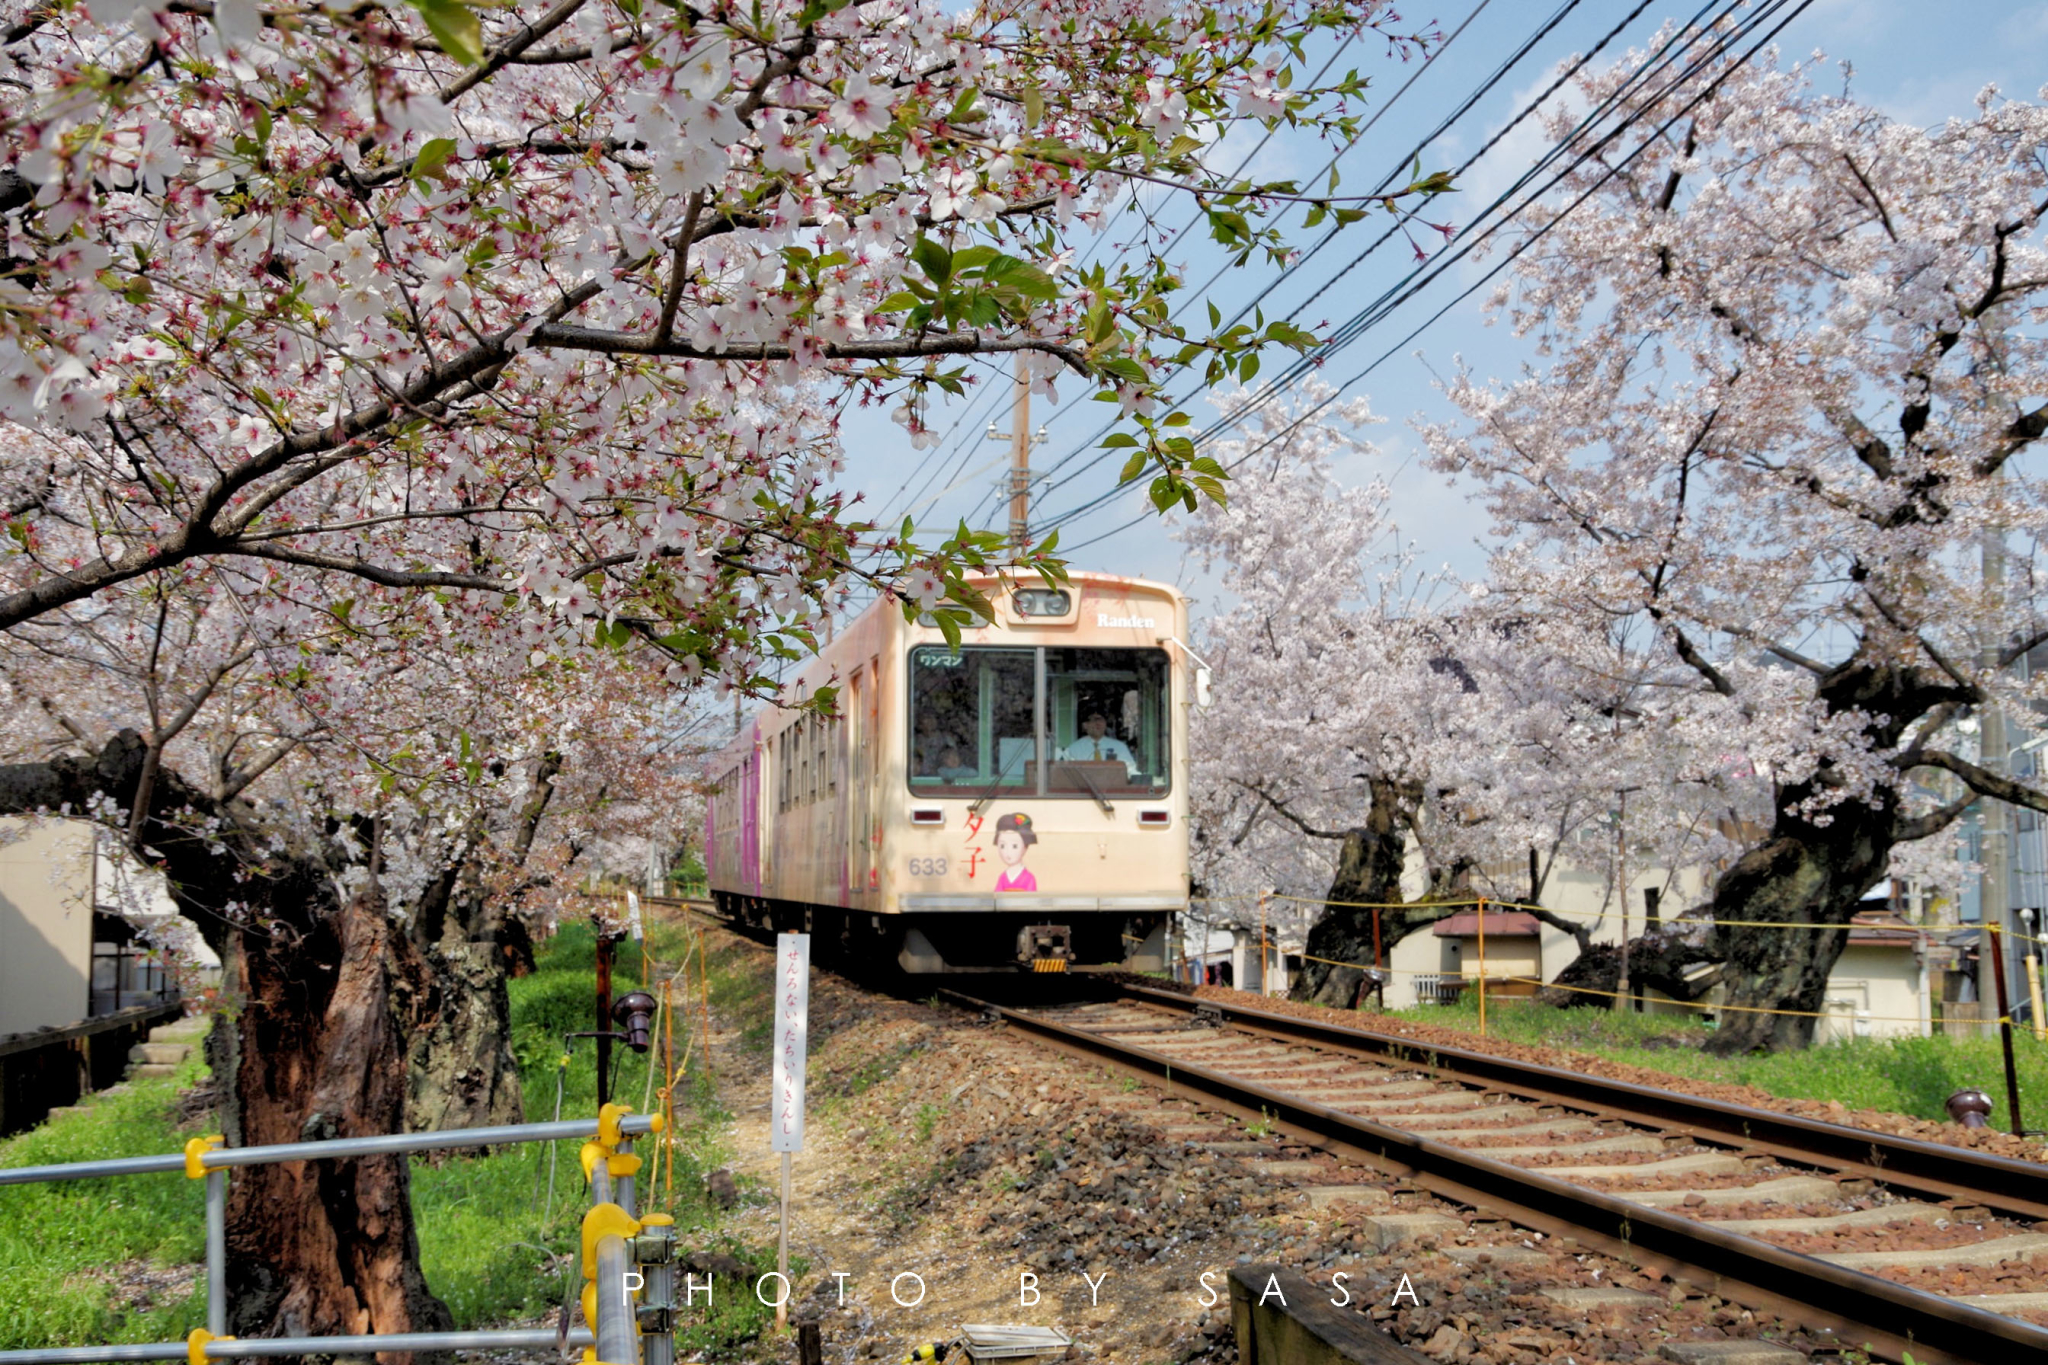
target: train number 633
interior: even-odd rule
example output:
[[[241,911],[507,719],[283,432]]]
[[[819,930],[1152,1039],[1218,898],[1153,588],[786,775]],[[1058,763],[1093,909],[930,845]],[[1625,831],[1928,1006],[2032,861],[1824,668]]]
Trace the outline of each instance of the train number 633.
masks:
[[[947,872],[948,860],[942,856],[935,858],[913,858],[909,860],[909,873],[913,876],[943,876]]]

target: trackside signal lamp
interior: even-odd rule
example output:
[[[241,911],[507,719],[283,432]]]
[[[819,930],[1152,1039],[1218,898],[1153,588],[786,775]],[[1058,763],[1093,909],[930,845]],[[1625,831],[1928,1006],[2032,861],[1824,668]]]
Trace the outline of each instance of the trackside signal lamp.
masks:
[[[646,1052],[650,1045],[651,1022],[658,1004],[652,996],[644,992],[635,991],[620,998],[612,1005],[611,1014],[623,1032],[625,1045],[637,1052]]]

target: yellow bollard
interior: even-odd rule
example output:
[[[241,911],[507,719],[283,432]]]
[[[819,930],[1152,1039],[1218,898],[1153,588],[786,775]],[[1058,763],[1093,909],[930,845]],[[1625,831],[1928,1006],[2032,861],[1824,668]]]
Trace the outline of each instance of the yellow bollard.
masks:
[[[1487,1037],[1486,1004],[1487,975],[1486,970],[1485,927],[1486,899],[1482,896],[1478,902],[1478,947],[1479,965],[1478,988],[1478,1008],[1479,1030],[1482,1037]]]

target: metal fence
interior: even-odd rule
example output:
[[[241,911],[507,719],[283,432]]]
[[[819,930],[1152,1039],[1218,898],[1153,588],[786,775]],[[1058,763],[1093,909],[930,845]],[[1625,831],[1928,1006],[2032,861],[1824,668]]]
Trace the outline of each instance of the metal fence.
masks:
[[[0,1186],[105,1177],[177,1173],[205,1181],[207,1324],[183,1341],[0,1351],[0,1365],[87,1365],[99,1361],[222,1360],[299,1355],[441,1350],[526,1350],[551,1353],[563,1345],[596,1347],[596,1359],[606,1365],[672,1365],[676,1243],[672,1218],[661,1213],[636,1216],[635,1178],[642,1160],[632,1152],[632,1138],[662,1131],[661,1115],[635,1115],[622,1105],[607,1104],[595,1119],[229,1148],[218,1137],[193,1139],[182,1153],[0,1170]],[[591,1186],[591,1205],[582,1222],[583,1317],[589,1328],[569,1331],[488,1331],[239,1339],[226,1335],[225,1220],[228,1172],[232,1167],[554,1141],[582,1138],[581,1163]]]

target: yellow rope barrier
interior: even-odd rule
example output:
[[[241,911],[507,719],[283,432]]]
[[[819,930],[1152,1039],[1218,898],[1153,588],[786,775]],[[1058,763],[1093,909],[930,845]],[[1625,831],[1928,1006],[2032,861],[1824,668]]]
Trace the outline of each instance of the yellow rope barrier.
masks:
[[[1688,1009],[1789,1015],[1816,1018],[1844,1017],[1830,1012],[1802,1011],[1683,1001],[1665,996],[1652,1003],[1672,1005]],[[1365,971],[1376,970],[1388,975],[1427,976],[1445,976],[1476,984],[1481,978],[1459,978],[1455,973],[1433,972],[1387,967],[1373,968],[1366,964],[1324,958],[1303,953],[1299,955],[1302,960]],[[1540,989],[1553,989],[1601,996],[1611,999],[1620,998],[1620,993],[1545,981],[1520,974],[1488,979],[1494,984],[1528,984]],[[1919,1017],[1867,1015],[1861,1016],[1875,1021],[1920,1023]],[[1971,1022],[1994,1024],[2007,1021],[1995,1018]]]
[[[1682,1001],[1667,996],[1653,1003],[1689,1009],[1753,1013],[1822,1019],[1845,1016],[1825,1011],[1806,1011]],[[1517,976],[1501,979],[1513,983],[1535,984],[1539,989],[1555,989],[1616,999],[1621,998],[1618,992],[1566,985],[1555,982],[1543,982],[1533,978]],[[1920,1023],[1919,1016],[1886,1016],[1863,1014],[1859,1017],[1878,1021]],[[1973,1020],[1972,1023],[2002,1023],[2011,1021],[1999,1019]]]
[[[1409,911],[1484,907],[1497,910],[1543,911],[1552,915],[1603,918],[1609,911],[1584,911],[1482,898],[1468,900],[1401,902],[1350,902],[1276,893],[1263,899],[1340,908],[1399,910]],[[1818,930],[1887,930],[1893,932],[1951,932],[1978,927],[1969,925],[1939,926],[1767,921],[1670,918],[1661,921],[1665,927],[1682,926],[1711,929],[1717,927],[1746,927]],[[1224,904],[1251,902],[1253,897],[1193,897],[1191,903]],[[2003,936],[2010,941],[2044,944],[2048,939],[2007,931]]]

